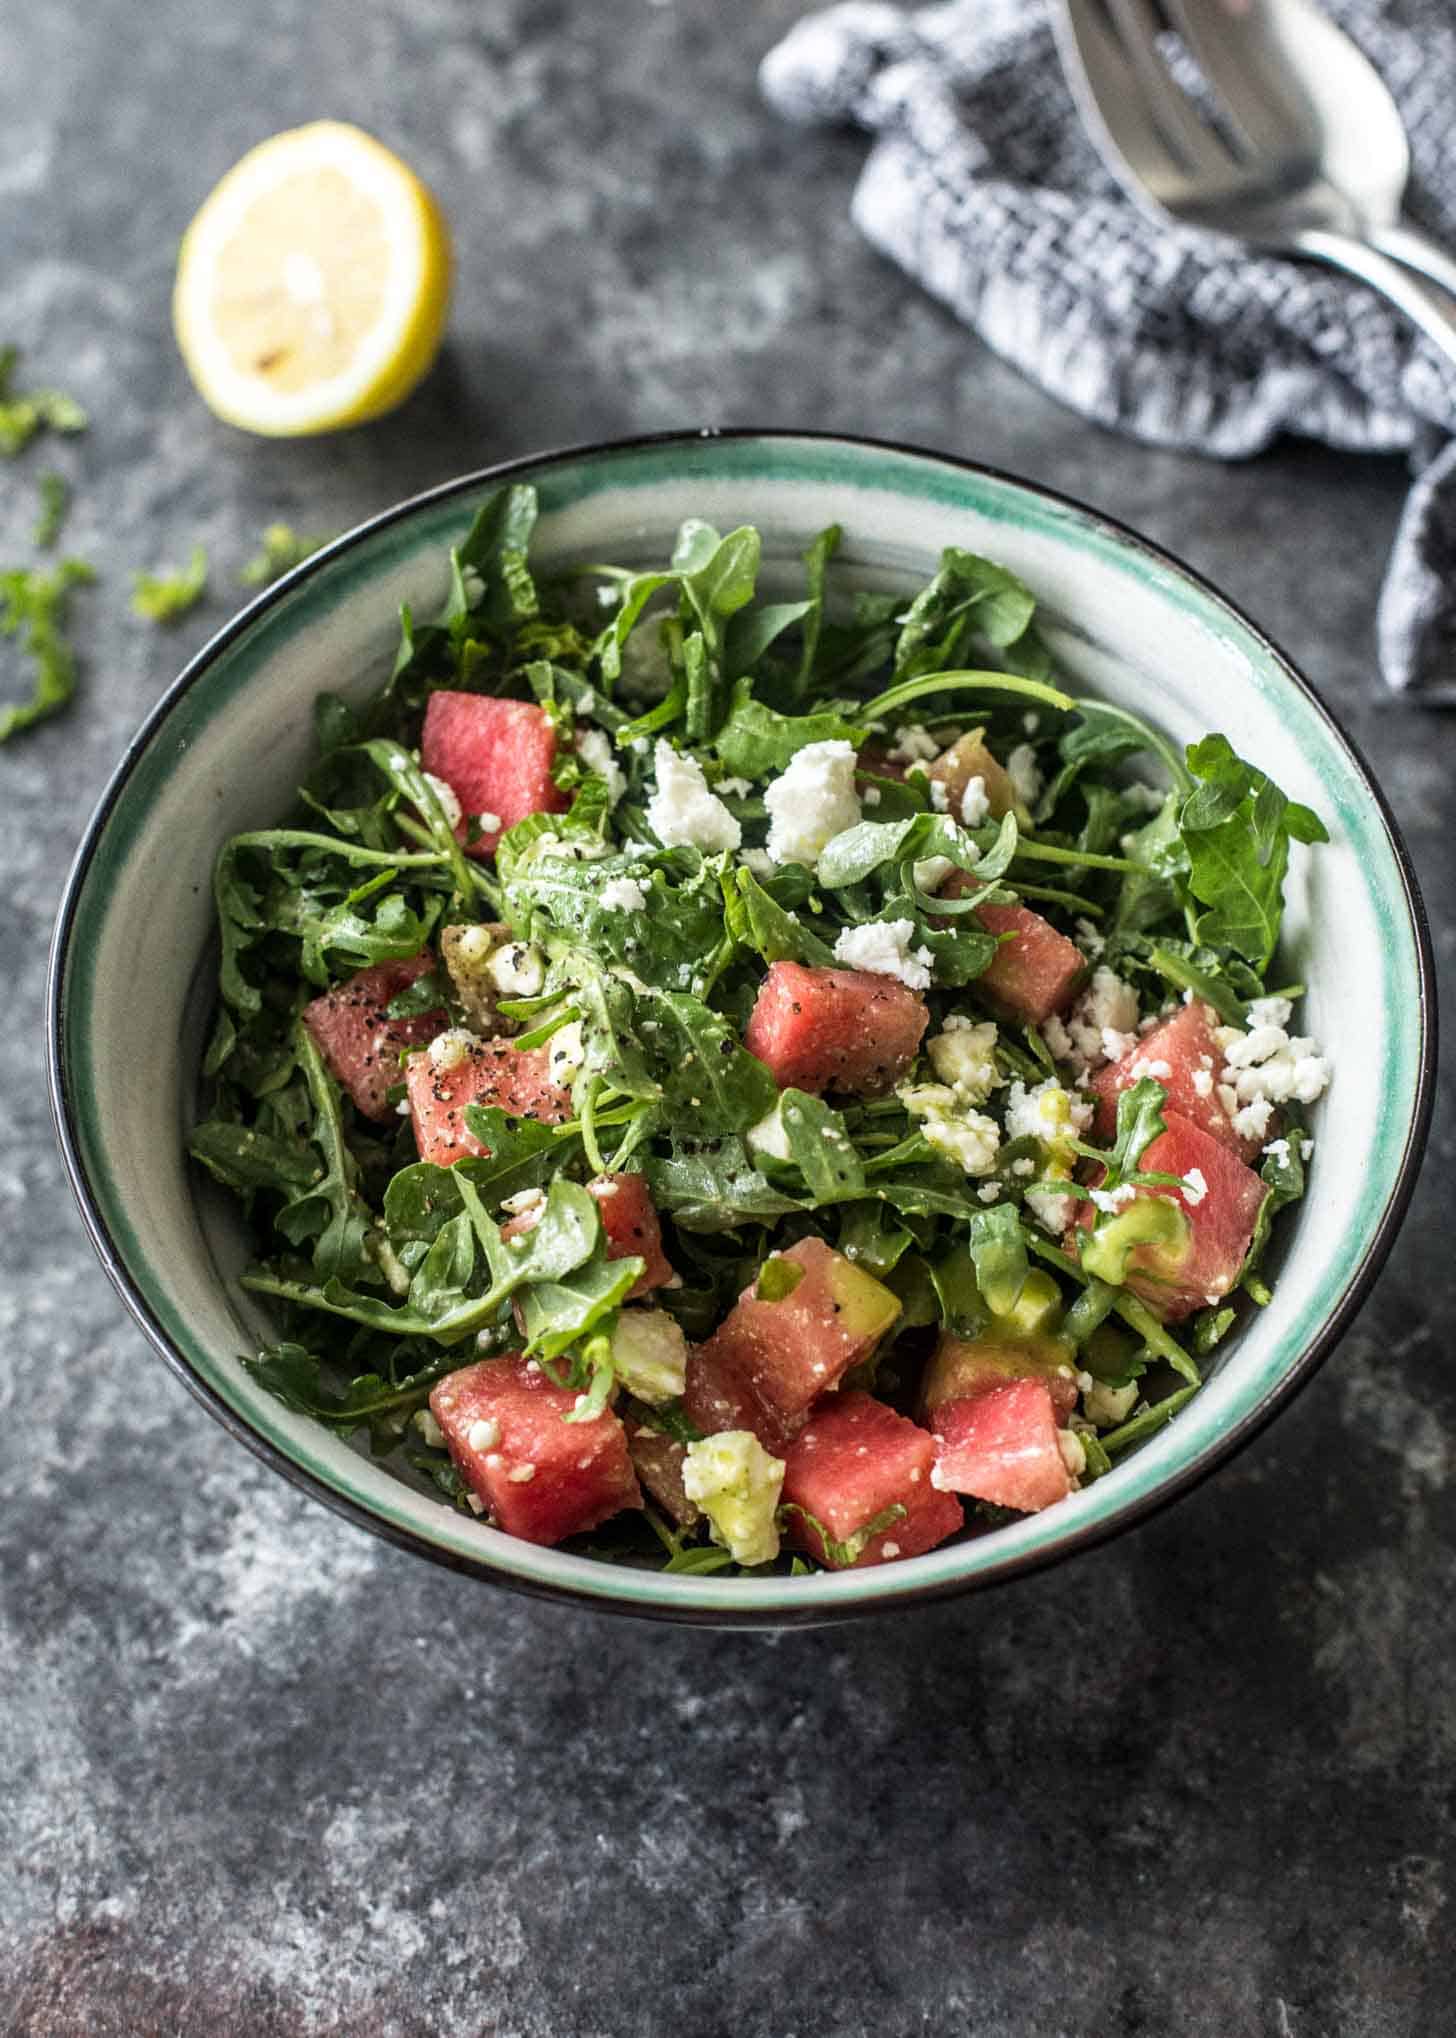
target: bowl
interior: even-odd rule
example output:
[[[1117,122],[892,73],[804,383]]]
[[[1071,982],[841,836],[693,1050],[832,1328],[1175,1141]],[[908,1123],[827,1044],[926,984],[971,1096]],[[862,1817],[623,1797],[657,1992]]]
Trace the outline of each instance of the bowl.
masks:
[[[1257,627],[1184,565],[1102,514],[1008,475],[924,451],[842,437],[749,432],[683,434],[553,453],[466,476],[389,510],[316,555],[249,606],[189,664],[136,734],[90,822],[67,886],[52,950],[48,1018],[51,1088],[60,1141],[85,1221],[108,1274],[159,1354],[218,1419],[276,1470],[353,1521],[422,1555],[504,1585],[605,1610],[724,1625],[813,1623],[897,1608],[1014,1577],[1103,1540],[1189,1488],[1248,1440],[1309,1378],[1349,1324],[1388,1250],[1413,1186],[1432,1102],[1435,1021],[1428,931],[1409,859],[1378,788],[1311,686]],[[534,555],[547,565],[603,558],[644,565],[662,559],[685,516],[763,530],[766,591],[794,585],[807,538],[830,521],[843,525],[842,571],[854,584],[900,591],[923,581],[946,543],[992,555],[1037,591],[1054,651],[1079,688],[1143,709],[1181,741],[1213,727],[1326,819],[1333,840],[1315,857],[1299,851],[1289,887],[1283,966],[1309,985],[1308,1025],[1333,1058],[1334,1085],[1320,1112],[1309,1194],[1287,1229],[1273,1300],[1219,1351],[1206,1387],[1179,1416],[1101,1480],[1046,1513],[871,1571],[772,1579],[666,1576],[510,1540],[285,1408],[246,1375],[237,1356],[267,1335],[267,1316],[236,1284],[249,1250],[236,1210],[184,1160],[213,985],[211,863],[226,836],[278,820],[311,752],[311,700],[324,687],[360,700],[380,684],[391,662],[400,603],[428,614],[446,593],[446,555],[484,494],[507,478],[534,482],[543,505]]]

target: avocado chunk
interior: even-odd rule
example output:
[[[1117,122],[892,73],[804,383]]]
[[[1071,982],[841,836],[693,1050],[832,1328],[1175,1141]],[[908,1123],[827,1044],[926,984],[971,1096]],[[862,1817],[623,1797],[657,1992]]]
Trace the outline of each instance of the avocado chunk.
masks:
[[[1170,1198],[1141,1194],[1125,1209],[1112,1216],[1103,1218],[1081,1245],[1081,1262],[1085,1271],[1113,1285],[1125,1284],[1131,1255],[1142,1246],[1153,1250],[1138,1263],[1151,1273],[1174,1276],[1186,1258],[1191,1240],[1191,1228],[1186,1214]]]

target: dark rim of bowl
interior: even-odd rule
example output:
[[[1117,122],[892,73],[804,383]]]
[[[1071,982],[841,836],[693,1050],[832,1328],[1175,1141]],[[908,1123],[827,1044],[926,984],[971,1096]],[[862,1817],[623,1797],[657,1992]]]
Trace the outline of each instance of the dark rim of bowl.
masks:
[[[53,1118],[65,1166],[87,1231],[109,1280],[157,1353],[222,1426],[292,1484],[349,1521],[415,1555],[527,1596],[620,1615],[713,1627],[768,1628],[820,1625],[900,1611],[1008,1582],[1100,1545],[1141,1523],[1200,1484],[1262,1430],[1314,1376],[1361,1308],[1392,1246],[1414,1191],[1434,1105],[1437,1022],[1434,960],[1425,906],[1402,833],[1360,750],[1309,682],[1271,637],[1229,598],[1174,553],[1078,498],[995,467],[916,444],[853,434],[783,428],[709,427],[659,432],[570,446],[510,459],[417,493],[347,532],[272,584],[202,647],[154,705],[127,746],[87,826],[68,876],[50,948],[46,993],[47,1078]],[[387,1522],[301,1466],[242,1419],[173,1344],[131,1278],[92,1194],[73,1125],[64,1053],[66,970],[74,914],[102,833],[135,767],[180,698],[204,680],[215,660],[272,604],[364,539],[452,496],[470,495],[522,473],[654,447],[697,446],[716,440],[774,440],[846,445],[921,459],[1023,490],[1066,509],[1187,580],[1254,636],[1290,684],[1303,694],[1347,753],[1379,812],[1395,855],[1416,950],[1421,1028],[1416,1097],[1398,1176],[1369,1247],[1333,1313],[1285,1375],[1194,1463],[1182,1468],[1111,1521],[1073,1530],[1053,1548],[1012,1557],[976,1576],[906,1589],[880,1602],[765,1609],[621,1605],[580,1586],[521,1579],[437,1546],[412,1530]]]

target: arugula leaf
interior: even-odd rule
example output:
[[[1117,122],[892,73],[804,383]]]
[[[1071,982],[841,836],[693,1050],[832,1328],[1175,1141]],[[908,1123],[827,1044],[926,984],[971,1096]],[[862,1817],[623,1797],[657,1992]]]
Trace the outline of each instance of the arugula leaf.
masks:
[[[812,966],[831,966],[834,951],[786,906],[781,905],[757,878],[742,865],[722,876],[726,929],[736,943],[757,953],[766,962],[792,960]]]
[[[373,1372],[354,1377],[340,1393],[331,1393],[322,1383],[323,1362],[305,1347],[287,1342],[264,1347],[254,1356],[241,1356],[244,1370],[289,1408],[308,1416],[345,1437],[367,1426],[375,1455],[383,1455],[397,1445],[411,1415],[426,1404],[433,1385],[459,1366],[453,1355],[443,1355],[399,1380],[387,1380]]]
[[[246,1197],[259,1190],[275,1189],[291,1196],[320,1182],[325,1172],[311,1146],[297,1139],[272,1136],[241,1124],[214,1120],[198,1125],[188,1143],[188,1151],[219,1183]]]
[[[801,656],[793,690],[800,699],[811,690],[823,627],[828,567],[842,540],[842,527],[832,523],[815,536],[802,556],[806,571],[806,612],[803,619]]]
[[[300,535],[286,522],[276,521],[266,526],[261,534],[260,549],[239,572],[239,583],[257,589],[263,588],[290,571],[331,541],[327,535]]]
[[[847,1538],[837,1540],[819,1519],[797,1503],[787,1501],[778,1510],[780,1517],[796,1516],[820,1539],[823,1561],[833,1569],[853,1568],[874,1538],[908,1515],[903,1503],[894,1502],[878,1512]]]
[[[49,573],[34,569],[0,570],[0,636],[22,635],[23,650],[33,663],[35,674],[31,698],[0,711],[0,742],[59,711],[74,695],[76,680],[76,659],[64,631],[70,591],[95,579],[91,568],[77,559],[66,559]]]
[[[838,1202],[865,1194],[865,1174],[841,1114],[818,1098],[790,1087],[781,1093],[777,1111],[793,1165],[797,1167],[815,1204]]]
[[[560,1355],[609,1322],[645,1270],[646,1262],[639,1257],[608,1258],[604,1239],[587,1263],[557,1278],[537,1279],[522,1292],[521,1315],[526,1335],[525,1352],[549,1360]]]
[[[993,1315],[1005,1316],[1016,1306],[1028,1275],[1027,1234],[1019,1212],[1013,1204],[1005,1203],[978,1209],[970,1221],[968,1249],[975,1271],[976,1285]]]
[[[296,1246],[313,1239],[313,1265],[319,1277],[326,1281],[360,1272],[368,1262],[364,1244],[371,1216],[357,1194],[358,1166],[344,1139],[338,1087],[326,1068],[312,1035],[301,1025],[296,1029],[295,1048],[313,1106],[312,1140],[323,1159],[323,1169],[306,1185],[301,1184],[275,1220],[278,1229]]]
[[[523,867],[514,862],[502,895],[506,919],[526,937],[550,946],[554,935],[591,952],[607,964],[627,967],[641,980],[662,989],[687,990],[703,980],[706,963],[724,939],[720,872],[694,849],[662,851],[649,859],[615,856],[586,862],[542,852]],[[642,908],[629,910],[604,902],[608,888],[624,879],[640,887],[647,901]]]
[[[528,561],[529,544],[538,516],[538,497],[534,486],[516,483],[496,491],[482,504],[464,540],[451,554],[461,588],[451,599],[441,620],[450,628],[459,628],[473,612],[491,629],[506,631],[539,615],[539,599]],[[480,578],[481,590],[478,600],[471,601],[463,577],[467,570]]]
[[[867,731],[831,709],[796,717],[780,714],[754,697],[752,680],[739,678],[734,687],[726,719],[712,745],[727,774],[755,781],[783,772],[800,749],[820,741],[845,740],[857,746],[865,742]]]
[[[133,573],[132,613],[144,619],[165,624],[178,620],[201,600],[206,590],[208,573],[208,560],[205,548],[199,545],[194,548],[187,567],[175,572],[151,573],[140,571]]]
[[[804,1202],[771,1185],[757,1167],[742,1140],[735,1137],[690,1138],[668,1129],[668,1153],[654,1151],[644,1155],[643,1168],[656,1208],[669,1215],[680,1229],[704,1233],[731,1231],[745,1224],[767,1224],[806,1208]]]
[[[1315,843],[1329,840],[1323,824],[1309,808],[1290,801],[1267,776],[1237,757],[1225,737],[1213,733],[1187,750],[1188,767],[1197,782],[1179,813],[1179,832],[1188,863],[1188,889],[1205,910],[1196,915],[1194,934],[1199,942],[1233,949],[1263,972],[1273,957],[1282,918],[1282,891],[1291,842]]]
[[[942,553],[937,573],[910,605],[896,643],[894,669],[897,682],[952,667],[959,644],[972,631],[997,650],[1009,648],[1025,635],[1036,607],[1035,597],[1014,574],[988,560],[951,546]]]

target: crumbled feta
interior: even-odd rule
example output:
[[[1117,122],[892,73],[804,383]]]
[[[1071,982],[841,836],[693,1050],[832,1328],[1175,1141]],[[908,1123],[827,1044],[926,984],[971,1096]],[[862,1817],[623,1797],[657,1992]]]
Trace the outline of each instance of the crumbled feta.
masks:
[[[474,1036],[468,1030],[453,1028],[436,1035],[429,1043],[428,1053],[431,1064],[439,1072],[446,1073],[459,1067],[469,1058],[472,1047],[476,1044]]]
[[[1085,917],[1078,917],[1074,923],[1074,931],[1077,942],[1089,959],[1094,960],[1104,952],[1106,944],[1105,938],[1092,921]]]
[[[855,790],[856,752],[848,741],[832,740],[808,745],[796,754],[785,771],[766,788],[764,799],[771,825],[766,849],[776,863],[798,863],[812,868],[831,839],[860,822],[860,803]]]
[[[1234,1130],[1241,1138],[1262,1139],[1269,1127],[1273,1113],[1273,1105],[1267,1097],[1256,1097],[1233,1113],[1231,1121]]]
[[[960,817],[964,825],[970,828],[978,827],[991,818],[991,808],[984,777],[978,773],[968,780],[960,801]]]
[[[897,1093],[909,1114],[923,1121],[920,1128],[928,1143],[961,1166],[967,1176],[978,1177],[993,1172],[1000,1147],[1000,1130],[992,1119],[967,1107],[967,1101],[947,1084],[923,1084],[901,1088]]]
[[[603,887],[601,894],[601,904],[608,909],[631,912],[640,912],[645,910],[647,903],[647,891],[638,880],[625,876],[616,876]]]
[[[1145,1079],[1166,1082],[1171,1078],[1171,1066],[1164,1060],[1141,1057],[1132,1064],[1131,1075],[1134,1082]]]
[[[952,859],[944,856],[933,856],[918,861],[913,865],[912,874],[915,885],[923,893],[934,894],[956,866]]]
[[[463,810],[454,789],[443,779],[425,770],[421,776],[434,794],[444,816],[447,826],[453,831],[459,827],[463,820]]]
[[[752,1565],[772,1561],[779,1552],[779,1537],[775,1518],[785,1471],[784,1462],[772,1457],[751,1432],[734,1429],[688,1443],[682,1463],[683,1488],[688,1498],[701,1508],[708,1519],[712,1541],[727,1549],[736,1562]]]
[[[754,877],[762,879],[772,875],[775,868],[774,860],[764,848],[749,848],[741,851],[741,861]]]
[[[1040,727],[1041,718],[1038,712],[1031,710],[1024,713],[1022,719],[1022,726],[1028,736],[1034,735]]]
[[[1137,1400],[1139,1392],[1138,1382],[1134,1380],[1117,1388],[1097,1381],[1082,1397],[1085,1416],[1100,1429],[1117,1428],[1130,1414]]]
[[[498,814],[488,811],[481,811],[476,818],[478,828],[484,834],[493,834],[501,832],[502,828],[501,818]]]
[[[1293,1010],[1291,1001],[1282,997],[1272,996],[1253,1000],[1248,1007],[1249,1016],[1254,1026],[1271,1026],[1286,1029]]]
[[[1043,1188],[1032,1188],[1025,1193],[1025,1203],[1041,1227],[1053,1237],[1061,1237],[1074,1221],[1078,1199],[1072,1195]]]
[[[895,978],[911,989],[928,989],[932,982],[933,956],[923,944],[912,950],[910,945],[914,937],[914,925],[908,918],[887,922],[877,921],[842,929],[833,950],[834,958],[848,967]]]
[[[684,1393],[687,1346],[682,1328],[668,1312],[655,1308],[625,1308],[620,1312],[611,1343],[612,1363],[618,1381],[645,1404],[659,1406],[680,1397]]]
[[[880,1547],[882,1557],[887,1560],[891,1560],[899,1556],[901,1548],[900,1544],[892,1540],[883,1540]]]
[[[1214,1086],[1213,1071],[1203,1068],[1192,1071],[1191,1082],[1195,1094],[1205,1099],[1211,1096]]]
[[[1140,806],[1149,814],[1160,812],[1166,803],[1167,793],[1144,782],[1133,782],[1123,788],[1125,797],[1136,806]]]
[[[746,798],[752,790],[751,781],[741,776],[730,776],[719,779],[717,789],[720,795],[739,798]]]
[[[1006,761],[1006,769],[1018,800],[1028,807],[1033,806],[1040,795],[1044,784],[1043,775],[1037,763],[1034,748],[1029,744],[1020,744],[1013,749]]]
[[[539,995],[544,985],[546,964],[543,952],[532,944],[511,941],[495,951],[488,965],[488,975],[498,993],[507,998],[528,999]]]
[[[1181,1192],[1184,1202],[1190,1207],[1198,1207],[1208,1194],[1208,1183],[1201,1169],[1193,1167],[1183,1179]]]
[[[979,1201],[986,1204],[996,1203],[999,1199],[1001,1192],[1000,1185],[994,1181],[982,1185],[976,1192]]]
[[[781,1100],[771,1111],[749,1129],[745,1137],[749,1151],[787,1163],[791,1158],[786,1132],[781,1120]]]
[[[445,1448],[446,1438],[432,1411],[426,1407],[417,1411],[413,1419],[414,1426],[426,1446],[435,1449]]]
[[[1263,1154],[1273,1158],[1282,1165],[1288,1165],[1290,1160],[1290,1145],[1287,1138],[1279,1138],[1268,1143],[1262,1150]]]
[[[1316,1145],[1312,1138],[1303,1138],[1300,1144],[1301,1160],[1307,1164],[1311,1158]]]
[[[1124,1184],[1110,1191],[1095,1188],[1090,1191],[1090,1199],[1098,1210],[1108,1214],[1114,1214],[1135,1198],[1137,1191],[1133,1184]]]
[[[592,728],[581,732],[578,737],[577,748],[580,759],[606,783],[608,807],[614,809],[626,789],[626,776],[616,761],[610,737],[600,729]]]
[[[1068,1473],[1075,1479],[1085,1473],[1087,1461],[1084,1447],[1076,1432],[1068,1428],[1056,1431],[1059,1450]]]
[[[655,749],[656,788],[645,811],[648,823],[664,846],[694,846],[708,853],[737,850],[741,845],[742,827],[720,798],[709,790],[702,768],[692,756],[674,750],[670,743],[659,737]]]
[[[1244,1130],[1239,1121],[1244,1118],[1248,1129],[1244,1136],[1262,1137],[1270,1114],[1253,1108],[1264,1103],[1271,1106],[1291,1100],[1310,1105],[1318,1099],[1330,1083],[1330,1064],[1312,1037],[1290,1037],[1277,1013],[1289,1014],[1287,999],[1258,1000],[1250,1009],[1252,1023],[1247,1031],[1232,1027],[1220,1028],[1215,1037],[1224,1056],[1219,1093],[1234,1120],[1236,1129]]]
[[[521,1484],[528,1483],[536,1476],[536,1465],[532,1462],[524,1462],[511,1468],[507,1475],[509,1482]]]
[[[894,729],[892,746],[886,754],[890,761],[903,764],[932,761],[940,755],[943,747],[921,724],[907,724]]]
[[[471,1450],[485,1453],[495,1450],[501,1441],[501,1427],[499,1421],[493,1418],[485,1418],[474,1421],[467,1432],[466,1443]]]
[[[526,1188],[502,1199],[500,1207],[517,1217],[538,1215],[544,1208],[546,1199],[544,1191],[539,1188]]]
[[[953,1027],[946,1021],[946,1030],[927,1042],[927,1053],[936,1076],[972,1104],[980,1104],[1005,1081],[995,1059],[997,1029],[994,1021]]]
[[[1058,1043],[1054,1046],[1051,1021],[1043,1029],[1044,1037],[1057,1059],[1070,1059],[1092,1068],[1105,1061],[1120,1060],[1135,1044],[1135,1030],[1139,1021],[1139,1000],[1135,989],[1106,965],[1098,965],[1063,1023],[1057,1022]]]
[[[456,935],[454,946],[454,960],[469,972],[474,973],[485,967],[494,953],[495,945],[490,929],[485,925],[473,924],[461,928]]]
[[[583,1065],[585,1057],[582,1024],[578,1021],[572,1021],[559,1028],[548,1040],[548,1069],[551,1080],[565,1089],[573,1084]]]
[[[932,811],[943,814],[949,813],[950,801],[948,788],[941,779],[927,780]]]

